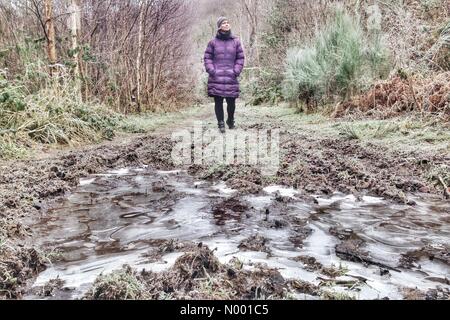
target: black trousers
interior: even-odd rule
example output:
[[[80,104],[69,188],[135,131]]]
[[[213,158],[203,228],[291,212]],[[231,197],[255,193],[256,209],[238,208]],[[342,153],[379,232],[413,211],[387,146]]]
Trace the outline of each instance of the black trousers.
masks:
[[[226,98],[222,97],[214,96],[215,106],[215,111],[218,123],[219,122],[224,122],[224,114],[223,103],[224,99],[225,99],[227,103],[227,107],[228,119],[232,121],[234,121],[234,117],[236,106],[235,101],[236,103],[236,98]]]

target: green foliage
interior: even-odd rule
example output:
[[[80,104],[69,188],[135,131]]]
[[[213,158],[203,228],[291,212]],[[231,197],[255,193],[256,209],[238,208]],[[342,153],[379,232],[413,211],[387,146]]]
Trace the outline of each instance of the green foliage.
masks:
[[[27,150],[16,142],[14,138],[9,135],[4,134],[0,134],[0,159],[17,159],[25,157],[27,154]]]
[[[119,115],[115,114],[101,106],[84,103],[76,99],[73,94],[64,95],[51,89],[41,91],[38,93],[27,97],[27,109],[17,115],[18,123],[14,124],[18,130],[25,131],[31,139],[43,143],[56,143],[69,144],[73,142],[79,142],[98,141],[105,138],[110,140],[114,135],[114,128],[117,126],[120,119]]]
[[[325,28],[317,32],[311,44],[302,48],[295,47],[288,50],[285,66],[285,80],[283,84],[283,96],[290,101],[302,100],[307,101],[313,100],[324,102],[331,97],[338,96],[344,99],[350,96],[375,78],[386,76],[388,55],[382,43],[381,34],[375,34],[371,36],[365,36],[357,19],[352,17],[342,9],[338,8],[333,19]]]
[[[280,0],[275,2],[273,9],[268,17],[268,23],[269,27],[263,38],[265,43],[265,48],[274,48],[285,47],[288,41],[289,34],[295,31],[295,27],[297,24],[298,16],[288,13],[292,12],[292,6],[298,4],[294,1],[290,0]]]
[[[282,94],[281,89],[282,91],[281,82],[282,80],[277,74],[267,70],[261,70],[260,76],[252,81],[248,81],[244,86],[243,92],[249,92],[250,98],[250,105],[259,105],[265,102],[276,104],[281,98]]]
[[[96,57],[92,54],[92,50],[89,44],[84,44],[82,47],[82,60],[85,62],[97,62],[97,61]]]
[[[6,80],[4,76],[0,72],[0,104],[1,110],[18,111],[23,111],[25,108],[25,96],[23,91],[23,87],[14,85]]]
[[[84,44],[74,49],[68,49],[67,54],[68,58],[74,58],[75,55],[81,53],[81,57],[84,62],[95,62],[97,61],[95,56],[93,55],[92,50],[89,44]]]

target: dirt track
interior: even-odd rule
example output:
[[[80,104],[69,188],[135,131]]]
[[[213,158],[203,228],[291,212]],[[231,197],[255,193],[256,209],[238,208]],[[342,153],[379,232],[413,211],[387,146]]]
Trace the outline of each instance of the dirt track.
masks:
[[[192,166],[186,169],[192,174],[203,179],[226,181],[229,187],[239,190],[242,194],[257,193],[267,186],[277,184],[296,188],[306,200],[313,194],[330,195],[337,191],[357,196],[370,195],[383,197],[393,202],[414,205],[409,195],[416,193],[422,193],[443,197],[442,187],[429,180],[429,172],[435,166],[448,165],[450,160],[448,153],[430,153],[393,150],[378,144],[363,144],[358,141],[337,136],[333,137],[316,135],[292,127],[267,108],[241,109],[238,124],[241,129],[263,129],[280,128],[282,155],[280,169],[275,177],[262,176],[257,169],[249,166],[220,166],[216,167]],[[172,146],[171,133],[178,128],[188,128],[194,121],[208,119],[208,126],[214,128],[213,113],[205,106],[205,111],[181,123],[168,125],[150,134],[132,137],[74,151],[64,151],[39,160],[14,161],[0,164],[0,296],[7,298],[20,298],[27,281],[45,268],[47,255],[33,247],[33,230],[26,225],[39,216],[45,215],[46,209],[69,193],[79,184],[79,179],[95,173],[102,173],[109,169],[146,165],[159,169],[175,169],[171,157]]]

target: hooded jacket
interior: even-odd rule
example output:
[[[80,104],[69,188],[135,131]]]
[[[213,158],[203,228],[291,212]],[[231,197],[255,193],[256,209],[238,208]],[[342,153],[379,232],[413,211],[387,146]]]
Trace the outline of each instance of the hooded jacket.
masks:
[[[243,69],[245,60],[244,53],[240,40],[235,36],[231,34],[225,34],[218,32],[215,38],[209,41],[208,45],[204,54],[204,64],[206,71],[209,75],[208,82],[208,96],[214,96],[238,98],[240,93],[240,88],[238,78]]]

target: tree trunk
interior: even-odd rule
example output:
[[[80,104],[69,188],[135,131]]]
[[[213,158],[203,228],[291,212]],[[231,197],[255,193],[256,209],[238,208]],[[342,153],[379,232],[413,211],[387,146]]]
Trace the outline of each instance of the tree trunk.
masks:
[[[78,36],[78,31],[80,27],[80,9],[77,0],[70,0],[69,19],[69,26],[71,34],[71,48],[73,56],[73,62],[74,64],[73,73],[75,84],[75,89],[79,98],[81,99],[81,93],[80,70],[79,59]]]
[[[45,0],[44,3],[45,25],[46,30],[48,38],[47,43],[47,53],[50,65],[50,73],[53,77],[56,71],[56,66],[57,61],[55,33],[53,14],[53,0]]]
[[[136,90],[137,88],[136,96],[137,110],[140,114],[141,110],[141,64],[142,50],[143,30],[144,10],[144,6],[145,0],[141,0],[140,3],[139,13],[138,34],[138,50],[136,62]]]
[[[255,66],[259,66],[259,60],[258,37],[258,17],[259,13],[258,11],[259,5],[258,0],[241,0],[244,7],[244,11],[246,12],[248,22],[249,32],[249,50],[248,55],[250,63]]]

